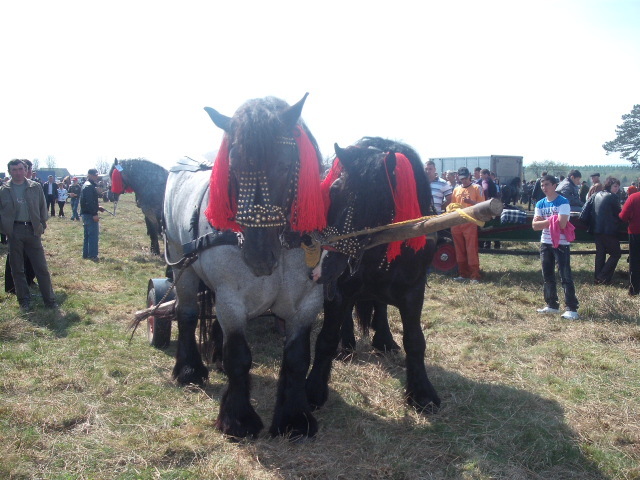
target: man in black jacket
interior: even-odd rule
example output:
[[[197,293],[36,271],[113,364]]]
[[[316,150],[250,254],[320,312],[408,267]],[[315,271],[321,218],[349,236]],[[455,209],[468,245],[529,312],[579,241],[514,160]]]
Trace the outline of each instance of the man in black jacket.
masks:
[[[97,169],[89,169],[87,179],[82,188],[80,199],[80,212],[84,227],[83,258],[98,261],[99,225],[99,216],[98,212],[105,210],[98,204],[98,193],[96,187],[99,178]]]
[[[49,175],[48,180],[42,187],[44,192],[46,201],[47,209],[50,209],[50,216],[55,218],[55,206],[58,200],[58,187],[53,175]]]
[[[555,191],[569,200],[571,211],[580,211],[585,203],[580,200],[579,193],[579,187],[581,184],[581,180],[582,176],[579,170],[574,169],[569,172],[568,177],[560,182]]]
[[[605,182],[604,190],[595,194],[589,201],[593,201],[593,205],[589,223],[589,231],[594,234],[596,247],[595,266],[595,284],[611,284],[616,267],[621,255],[620,243],[617,234],[620,225],[619,214],[621,210],[620,202],[617,193],[620,188],[620,183],[615,177],[608,177]],[[608,253],[609,258],[605,259]]]

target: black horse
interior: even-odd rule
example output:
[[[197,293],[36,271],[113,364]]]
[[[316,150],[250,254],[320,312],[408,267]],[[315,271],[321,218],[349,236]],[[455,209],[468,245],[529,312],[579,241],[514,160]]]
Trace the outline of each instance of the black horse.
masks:
[[[130,191],[135,192],[137,206],[141,209],[144,214],[148,234],[150,238],[150,252],[156,255],[160,255],[159,236],[161,230],[164,195],[168,176],[168,171],[161,166],[142,158],[119,160],[116,157],[109,173],[112,185],[112,193],[117,195]]]
[[[521,179],[518,177],[514,177],[508,184],[503,186],[502,191],[502,200],[505,205],[510,204],[515,205],[520,197],[520,193]]]
[[[440,400],[426,373],[424,358],[426,344],[421,325],[421,311],[423,306],[426,271],[435,250],[435,243],[422,237],[404,242],[395,242],[365,250],[367,237],[343,241],[323,257],[320,282],[325,284],[324,323],[317,339],[313,367],[307,379],[306,389],[309,402],[313,407],[320,407],[326,402],[331,365],[339,344],[342,326],[350,323],[353,308],[357,301],[374,301],[378,308],[390,303],[399,309],[403,326],[403,342],[406,355],[407,380],[406,391],[408,403],[420,411],[434,411],[440,404]],[[336,145],[336,154],[342,167],[342,175],[331,185],[328,223],[329,233],[346,233],[408,219],[407,210],[403,203],[414,202],[413,217],[432,214],[430,188],[419,157],[415,151],[406,145],[379,138],[365,138],[352,147],[343,150]],[[394,349],[392,344],[381,341],[379,348]],[[378,327],[387,325],[386,318],[382,322],[378,316]]]

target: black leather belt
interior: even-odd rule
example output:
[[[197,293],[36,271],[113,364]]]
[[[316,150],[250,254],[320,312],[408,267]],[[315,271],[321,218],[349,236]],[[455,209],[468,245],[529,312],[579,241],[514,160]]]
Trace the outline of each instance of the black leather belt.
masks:
[[[26,222],[18,221],[14,221],[14,224],[29,226],[33,225],[32,224],[32,222]]]

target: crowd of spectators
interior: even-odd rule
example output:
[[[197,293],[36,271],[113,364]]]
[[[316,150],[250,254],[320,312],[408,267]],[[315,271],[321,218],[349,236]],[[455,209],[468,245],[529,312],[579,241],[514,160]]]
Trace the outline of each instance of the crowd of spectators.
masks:
[[[575,293],[570,263],[570,245],[575,236],[574,228],[570,220],[572,214],[579,217],[593,235],[596,248],[594,267],[594,284],[599,285],[610,285],[622,253],[619,236],[626,223],[629,240],[629,295],[640,294],[640,194],[636,181],[625,192],[617,178],[609,177],[602,183],[598,172],[590,175],[591,185],[584,181],[579,170],[573,169],[559,179],[545,171],[539,179],[522,182],[521,206],[535,207],[532,222],[532,229],[541,231],[540,246],[541,269],[543,278],[545,307],[538,309],[538,313],[560,313],[556,282],[556,266],[559,273],[564,293],[565,312],[561,316],[567,319],[578,319],[578,302]],[[440,179],[433,162],[428,162],[425,169],[431,183],[437,212],[450,203],[452,207],[463,208],[491,198],[501,198],[501,186],[495,174],[486,169],[475,167],[472,177],[466,166],[443,174],[444,179]],[[459,275],[455,280],[477,283],[481,280],[479,256],[479,248],[490,248],[489,242],[478,242],[478,229],[475,224],[470,223],[451,228]]]

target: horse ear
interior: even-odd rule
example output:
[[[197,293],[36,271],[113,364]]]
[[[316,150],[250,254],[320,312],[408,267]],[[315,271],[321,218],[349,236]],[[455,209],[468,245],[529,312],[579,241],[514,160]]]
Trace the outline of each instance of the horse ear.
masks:
[[[118,165],[118,159],[116,158],[114,158],[114,165]]]
[[[340,162],[347,171],[353,167],[354,163],[354,156],[352,152],[347,149],[343,149],[335,142],[334,148],[336,155],[340,161]]]
[[[307,92],[300,101],[298,101],[295,105],[291,106],[284,111],[280,114],[280,118],[287,129],[293,129],[297,123],[301,115],[301,112],[307,97],[309,93]]]
[[[229,134],[231,118],[221,114],[214,109],[209,107],[204,108],[208,114],[216,126],[217,126]]]
[[[391,151],[387,154],[387,156],[385,160],[385,164],[387,171],[388,176],[391,177],[394,173],[396,166],[397,163],[396,156],[395,152]]]

